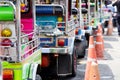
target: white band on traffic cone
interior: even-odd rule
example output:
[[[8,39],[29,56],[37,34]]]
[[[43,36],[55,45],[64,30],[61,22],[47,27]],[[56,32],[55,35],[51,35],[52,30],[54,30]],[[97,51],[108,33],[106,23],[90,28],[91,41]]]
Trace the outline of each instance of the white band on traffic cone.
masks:
[[[97,36],[101,36],[102,34],[101,33],[97,33]]]
[[[86,60],[91,62],[92,61],[96,61],[96,59],[90,58],[86,58],[88,59]]]
[[[96,42],[96,44],[102,44],[102,42]]]
[[[94,48],[94,45],[89,45],[89,48]]]

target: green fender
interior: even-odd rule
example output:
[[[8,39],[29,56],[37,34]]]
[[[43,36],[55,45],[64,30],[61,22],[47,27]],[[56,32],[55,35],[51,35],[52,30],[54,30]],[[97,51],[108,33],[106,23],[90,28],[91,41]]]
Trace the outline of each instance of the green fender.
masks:
[[[28,79],[35,80],[37,70],[38,64],[36,63],[31,64],[31,63],[22,64],[20,63],[10,63],[5,61],[1,63],[0,65],[1,67],[0,68],[0,72],[2,75],[2,70],[5,69],[12,69],[14,72],[14,80],[27,80]],[[2,78],[1,74],[0,77],[1,79],[0,80],[3,80],[2,79]]]
[[[22,64],[20,63],[11,63],[4,61],[0,63],[2,64],[2,70],[5,69],[12,69],[14,72],[14,80],[22,80]]]

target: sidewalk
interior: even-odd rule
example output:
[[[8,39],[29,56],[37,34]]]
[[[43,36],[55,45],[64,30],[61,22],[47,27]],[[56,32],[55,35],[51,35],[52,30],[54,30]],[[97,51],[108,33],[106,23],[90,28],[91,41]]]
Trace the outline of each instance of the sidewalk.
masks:
[[[114,28],[113,33],[111,36],[107,36],[106,33],[107,30],[105,28],[105,33],[103,37],[104,37],[104,45],[105,49],[104,54],[104,59],[102,60],[98,60],[99,67],[100,77],[101,79],[99,80],[120,80],[120,38],[117,34],[117,30],[118,29]],[[78,67],[80,68],[78,68],[79,74],[80,77],[81,75],[81,79],[79,80],[84,80],[83,77],[84,79],[85,66],[86,68],[87,55],[84,59],[80,60]]]
[[[105,60],[98,60],[100,72],[101,78],[101,80],[120,80],[120,38],[117,34],[117,30],[115,27],[113,33],[111,36],[108,36],[104,35],[104,39],[105,49],[104,56]]]

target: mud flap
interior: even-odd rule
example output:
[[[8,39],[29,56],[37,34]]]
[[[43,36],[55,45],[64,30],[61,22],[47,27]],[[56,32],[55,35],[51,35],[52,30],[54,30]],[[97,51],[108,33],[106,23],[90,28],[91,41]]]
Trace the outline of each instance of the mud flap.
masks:
[[[72,71],[72,66],[71,68],[72,62],[71,63],[72,59],[71,61],[71,55],[69,54],[61,55],[63,54],[59,55],[58,60],[58,75],[62,76],[66,75],[70,75]]]
[[[30,64],[28,63],[24,65],[23,68],[23,78],[21,79],[24,79],[35,80],[37,71],[38,64]]]
[[[87,42],[86,39],[82,41],[78,40],[75,41],[76,53],[78,57],[84,57],[85,55],[85,51],[87,46]]]
[[[30,79],[35,80],[36,78],[36,76],[38,64],[31,64],[30,72],[29,77]]]
[[[28,79],[29,75],[30,64],[28,63],[23,65],[22,74],[22,78],[23,80]]]

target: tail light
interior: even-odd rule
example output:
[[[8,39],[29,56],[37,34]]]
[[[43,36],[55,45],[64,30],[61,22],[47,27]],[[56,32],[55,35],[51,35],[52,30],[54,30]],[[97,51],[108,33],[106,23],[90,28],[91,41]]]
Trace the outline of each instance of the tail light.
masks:
[[[42,55],[42,62],[41,66],[44,67],[48,67],[50,63],[50,60],[48,55]]]
[[[84,26],[85,31],[88,27],[86,26]]]
[[[10,37],[12,35],[12,31],[8,28],[4,28],[1,33],[2,36],[5,37]]]
[[[64,46],[65,42],[65,40],[63,39],[58,39],[58,46]]]
[[[3,72],[3,80],[13,80],[13,70],[9,69],[4,69]]]
[[[62,17],[58,17],[57,20],[59,22],[57,26],[59,27],[59,28],[63,26],[63,23],[60,23],[64,20],[63,19]]]
[[[1,45],[4,46],[12,46],[12,41],[11,40],[6,38],[7,39],[2,40]]]
[[[62,22],[63,20],[63,18],[62,17],[58,17],[58,22]]]
[[[86,18],[84,18],[84,22],[86,22]]]
[[[94,20],[92,20],[91,23],[94,23]]]
[[[61,27],[62,27],[62,23],[59,23],[58,26]]]
[[[75,32],[76,35],[78,35],[78,29],[76,29]]]
[[[94,25],[94,20],[92,20],[91,23],[91,25]]]

